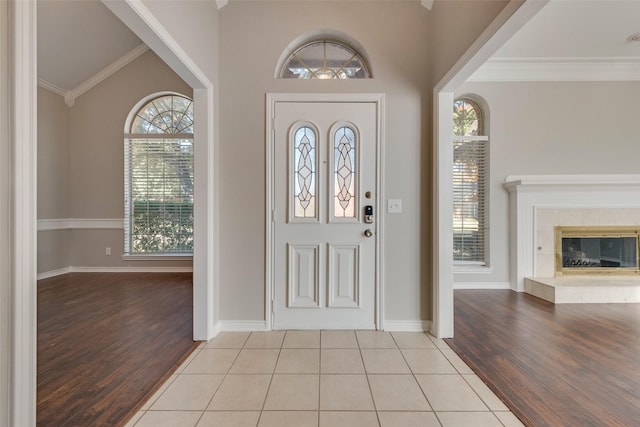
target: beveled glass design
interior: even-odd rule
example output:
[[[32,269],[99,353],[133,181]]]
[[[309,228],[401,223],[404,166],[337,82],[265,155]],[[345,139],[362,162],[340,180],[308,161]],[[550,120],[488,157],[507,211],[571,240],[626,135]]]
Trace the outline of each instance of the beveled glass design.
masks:
[[[294,156],[293,172],[294,190],[293,198],[294,204],[294,218],[313,218],[317,217],[316,208],[316,132],[310,127],[304,126],[296,130],[294,137],[294,142],[293,146]]]
[[[331,40],[319,40],[304,45],[293,52],[285,62],[280,72],[280,78],[315,79],[337,79],[370,78],[370,72],[363,58],[352,48],[340,42]]]
[[[349,127],[339,127],[334,135],[334,216],[338,218],[351,218],[355,217],[355,184],[356,162],[356,141],[355,132]]]

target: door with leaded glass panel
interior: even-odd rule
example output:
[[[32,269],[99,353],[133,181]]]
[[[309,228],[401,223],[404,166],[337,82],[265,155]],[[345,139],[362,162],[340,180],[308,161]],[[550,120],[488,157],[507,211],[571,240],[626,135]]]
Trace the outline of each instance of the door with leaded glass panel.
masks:
[[[377,104],[372,102],[277,102],[275,106],[274,131],[274,208],[273,217],[274,233],[273,246],[274,256],[273,325],[274,329],[374,329],[376,325],[376,224],[377,216],[376,190]]]

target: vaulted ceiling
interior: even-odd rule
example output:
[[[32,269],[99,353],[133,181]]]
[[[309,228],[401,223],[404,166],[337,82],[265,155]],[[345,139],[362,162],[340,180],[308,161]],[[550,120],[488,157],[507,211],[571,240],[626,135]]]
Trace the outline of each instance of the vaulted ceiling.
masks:
[[[552,0],[533,18],[482,67],[472,76],[471,80],[497,81],[515,80],[640,80],[640,42],[628,41],[629,36],[640,31],[640,1],[618,0]],[[71,105],[74,99],[102,78],[135,58],[147,49],[138,38],[98,0],[38,0],[38,73],[40,84],[66,97]],[[222,7],[226,2],[218,3]]]
[[[37,10],[38,14],[38,77],[65,92],[72,90],[141,44],[140,39],[132,32],[98,0],[38,0]]]

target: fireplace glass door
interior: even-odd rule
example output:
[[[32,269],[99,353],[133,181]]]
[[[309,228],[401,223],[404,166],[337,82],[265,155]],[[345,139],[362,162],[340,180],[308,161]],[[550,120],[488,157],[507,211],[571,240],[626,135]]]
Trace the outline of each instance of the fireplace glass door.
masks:
[[[638,230],[619,227],[606,230],[601,227],[556,227],[556,274],[570,273],[585,274],[601,272],[606,273],[618,273],[625,274],[638,272]]]

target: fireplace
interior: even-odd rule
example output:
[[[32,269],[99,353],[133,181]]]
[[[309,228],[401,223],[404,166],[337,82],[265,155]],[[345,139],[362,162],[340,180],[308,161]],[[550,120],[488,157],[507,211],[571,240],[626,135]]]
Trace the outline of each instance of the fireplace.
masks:
[[[640,274],[639,261],[639,239],[640,227],[611,226],[607,227],[599,226],[555,226],[555,272],[556,276],[575,274]]]

